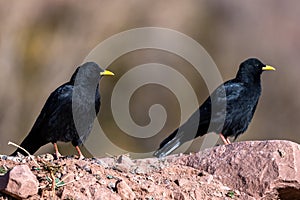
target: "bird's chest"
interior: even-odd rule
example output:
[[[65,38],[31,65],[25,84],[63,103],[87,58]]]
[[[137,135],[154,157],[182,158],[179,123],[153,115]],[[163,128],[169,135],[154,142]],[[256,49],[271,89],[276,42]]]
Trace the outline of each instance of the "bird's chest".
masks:
[[[227,115],[229,115],[232,119],[236,121],[240,119],[248,118],[252,118],[253,113],[259,98],[259,96],[249,94],[251,95],[244,95],[243,98],[238,99],[234,101],[227,105]]]
[[[228,135],[228,136],[232,134],[237,135],[244,132],[247,128],[252,118],[255,111],[256,107],[259,97],[258,93],[252,94],[254,93],[243,94],[242,98],[236,100],[227,105],[225,127],[223,131],[226,132],[223,134]]]
[[[85,90],[85,92],[81,92],[73,93],[72,104],[72,111],[81,115],[87,115],[92,112],[95,112],[96,102],[97,102],[96,98],[95,91],[86,92]]]

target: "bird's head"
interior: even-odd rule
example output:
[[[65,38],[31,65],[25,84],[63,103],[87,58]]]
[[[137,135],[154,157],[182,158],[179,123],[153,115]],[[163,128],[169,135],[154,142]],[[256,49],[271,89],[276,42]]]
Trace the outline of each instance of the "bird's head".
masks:
[[[110,75],[110,76],[114,75],[114,73],[110,71],[106,70],[103,70],[103,69],[99,67],[99,65],[94,62],[86,62],[77,68],[76,70],[73,74],[70,81],[74,83],[75,81],[79,81],[79,83],[92,83],[96,82],[98,83],[101,77],[104,76]]]
[[[261,75],[263,71],[270,71],[275,70],[275,68],[269,65],[264,64],[259,60],[256,58],[250,58],[241,63],[237,74],[236,78],[244,82],[251,82],[260,81],[260,75]]]

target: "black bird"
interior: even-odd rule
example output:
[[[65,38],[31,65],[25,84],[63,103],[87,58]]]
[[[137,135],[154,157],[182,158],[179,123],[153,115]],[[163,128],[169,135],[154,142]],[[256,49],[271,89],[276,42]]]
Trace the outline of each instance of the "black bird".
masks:
[[[51,93],[46,102],[27,137],[23,141],[20,146],[27,150],[30,154],[34,154],[41,146],[51,142],[54,146],[56,155],[59,159],[60,155],[57,146],[57,141],[67,142],[71,142],[78,152],[80,159],[84,158],[78,146],[82,144],[91,131],[93,123],[100,108],[100,104],[99,83],[101,76],[108,75],[114,75],[111,71],[101,69],[95,62],[87,62],[77,68],[73,74],[69,82],[62,85]],[[24,151],[18,148],[11,156],[15,156],[19,152],[26,155]]]
[[[199,108],[181,127],[177,129],[161,143],[159,148],[153,155],[157,157],[163,157],[169,154],[184,143],[197,137],[205,135],[208,131],[218,133],[225,144],[230,144],[228,137],[235,137],[234,139],[246,131],[255,111],[261,92],[261,82],[260,78],[263,71],[268,70],[276,70],[272,67],[264,64],[256,58],[250,58],[240,64],[239,69],[235,78],[226,82],[218,87],[206,100]],[[192,133],[187,131],[193,126],[197,129],[197,133]],[[214,109],[212,113],[212,108]]]

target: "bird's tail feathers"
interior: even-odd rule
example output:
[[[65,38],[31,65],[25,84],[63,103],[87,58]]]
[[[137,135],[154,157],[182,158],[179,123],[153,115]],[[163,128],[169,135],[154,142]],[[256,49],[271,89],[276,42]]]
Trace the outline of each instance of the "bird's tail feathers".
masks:
[[[20,145],[23,148],[31,154],[33,154],[42,146],[47,143],[42,141],[37,138],[31,137],[30,133],[23,141]],[[27,153],[21,149],[19,147],[16,151],[11,154],[11,156],[16,156],[18,152],[26,156],[27,156]]]
[[[153,155],[159,158],[164,157],[168,155],[176,149],[183,143],[182,141],[183,135],[184,137],[184,132],[182,131],[178,133],[178,129],[177,129],[168,137],[162,142],[161,141],[160,147]]]

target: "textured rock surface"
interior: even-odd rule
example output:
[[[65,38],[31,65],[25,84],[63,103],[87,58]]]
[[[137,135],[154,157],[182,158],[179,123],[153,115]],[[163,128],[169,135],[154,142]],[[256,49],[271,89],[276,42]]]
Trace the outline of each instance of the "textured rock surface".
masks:
[[[0,169],[18,169],[15,165],[26,164],[30,168],[20,165],[27,170],[22,172],[22,176],[33,178],[37,177],[39,186],[39,194],[35,185],[35,194],[28,199],[49,199],[54,197],[58,199],[171,199],[211,199],[215,200],[234,199],[252,200],[257,199],[269,200],[274,199],[300,199],[300,145],[287,141],[248,141],[214,147],[194,154],[186,155],[172,155],[162,159],[151,158],[132,160],[127,156],[123,155],[111,158],[77,160],[72,158],[62,158],[54,161],[52,156],[41,155],[36,158],[42,168],[38,170],[33,169],[36,165],[28,158],[19,158],[0,156]],[[56,180],[65,184],[56,186],[55,192],[51,188],[51,181],[49,181],[49,166],[53,171]],[[1,179],[0,184],[2,188],[10,181],[7,173]],[[0,200],[9,198],[0,192]],[[9,193],[16,195],[16,191]]]
[[[38,182],[35,175],[32,173],[27,165],[18,165],[13,168],[4,176],[0,178],[0,190],[4,192],[5,193],[9,194],[16,198],[21,199],[27,198],[31,196],[36,195],[38,192]]]
[[[126,182],[122,180],[119,180],[116,184],[117,193],[119,194],[122,199],[135,199],[136,197],[135,193],[132,190]]]
[[[186,164],[197,169],[204,170],[218,178],[222,183],[230,187],[246,193],[256,198],[270,198],[278,195],[283,199],[300,199],[300,145],[286,141],[253,141],[249,142],[234,143],[231,145],[225,146],[221,146],[210,149],[191,155],[186,158]]]

